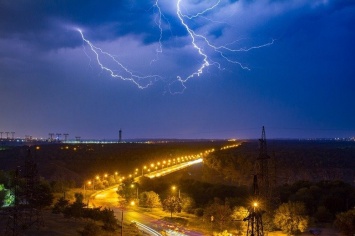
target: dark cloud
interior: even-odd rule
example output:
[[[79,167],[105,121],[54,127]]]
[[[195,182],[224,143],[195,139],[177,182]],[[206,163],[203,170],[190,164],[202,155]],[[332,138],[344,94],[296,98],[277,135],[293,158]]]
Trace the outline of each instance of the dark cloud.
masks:
[[[202,17],[185,21],[199,34],[204,35],[216,45],[226,45],[236,48],[246,48],[264,44],[273,39],[277,40],[271,46],[239,53],[225,52],[224,56],[248,66],[251,70],[243,70],[238,63],[231,63],[218,53],[214,52],[201,37],[197,40],[204,52],[208,53],[210,63],[216,62],[221,63],[206,68],[200,76],[196,76],[187,83],[185,92],[181,95],[171,95],[168,91],[183,90],[183,85],[176,80],[178,74],[184,78],[200,68],[203,58],[194,47],[187,31],[176,15],[176,4],[171,0],[160,1],[164,15],[162,19],[162,52],[158,54],[160,31],[154,20],[158,20],[158,9],[153,7],[154,1],[126,0],[91,1],[0,0],[0,106],[5,111],[1,115],[0,130],[16,131],[19,135],[45,136],[49,132],[66,132],[84,137],[105,138],[116,137],[117,131],[122,127],[126,137],[214,138],[233,137],[258,137],[262,125],[277,128],[269,130],[269,137],[291,137],[290,129],[301,128],[298,137],[331,136],[330,130],[347,130],[337,132],[339,136],[352,135],[355,129],[352,119],[355,115],[354,105],[355,47],[354,43],[355,5],[353,1],[262,0],[258,1],[226,0],[215,10],[206,12]],[[161,75],[149,89],[142,90],[132,83],[113,78],[95,62],[95,56],[76,31],[76,26],[83,30],[85,37],[112,54],[128,68],[138,74],[152,73]],[[183,14],[196,14],[197,9],[188,9],[188,4],[209,6],[209,1],[184,1]],[[313,128],[324,130],[316,135]],[[286,127],[282,133],[277,127]]]
[[[116,1],[110,0],[103,3],[96,1],[72,1],[68,0],[62,1],[29,1],[25,0],[17,1],[7,1],[3,0],[0,4],[0,31],[1,37],[14,38],[19,38],[37,45],[41,45],[45,48],[58,48],[63,47],[78,46],[80,43],[79,37],[72,32],[75,27],[82,27],[86,29],[93,40],[107,40],[128,34],[144,34],[148,43],[152,37],[150,32],[152,28],[152,7],[149,2],[143,1],[134,4],[130,1]]]

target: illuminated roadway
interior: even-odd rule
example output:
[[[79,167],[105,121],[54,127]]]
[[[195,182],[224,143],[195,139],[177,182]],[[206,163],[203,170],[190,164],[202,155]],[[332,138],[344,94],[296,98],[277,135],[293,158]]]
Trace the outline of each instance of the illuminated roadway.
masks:
[[[142,211],[138,209],[133,209],[133,207],[120,207],[118,201],[118,196],[116,192],[118,185],[113,186],[97,192],[90,197],[89,207],[98,207],[100,206],[112,209],[115,213],[116,218],[120,223],[122,220],[122,210],[123,212],[123,223],[129,224],[133,221],[137,224],[138,228],[143,231],[149,235],[161,235],[160,232],[167,229],[162,225],[167,224],[159,219],[160,217]],[[202,162],[202,158],[200,158],[195,160],[187,162],[182,163],[158,170],[157,170],[144,175],[150,178],[160,177],[182,169],[192,165],[197,164]],[[202,235],[201,233],[189,231],[179,235]]]
[[[160,177],[171,173],[177,171],[195,164],[201,163],[202,162],[202,158],[199,158],[195,160],[182,163],[167,167],[168,168],[165,168],[151,172],[147,174],[145,174],[145,176],[151,178]]]
[[[159,233],[164,231],[168,234],[165,235],[179,235],[199,236],[204,235],[198,232],[195,232],[180,228],[179,231],[183,231],[185,233],[179,233],[168,228],[172,226],[159,219],[160,217],[143,211],[138,208],[130,207],[119,207],[118,196],[116,192],[118,185],[113,186],[97,192],[90,197],[89,207],[98,207],[100,206],[112,209],[115,213],[116,218],[120,222],[122,222],[122,215],[123,217],[123,223],[129,224],[135,222],[138,228],[142,231],[149,235],[158,236],[163,235]],[[161,177],[174,172],[185,168],[202,162],[203,160],[201,156],[207,155],[215,150],[213,149],[200,154],[197,159],[172,165],[164,168],[149,172],[144,174],[145,177],[154,178]],[[241,144],[233,144],[235,145],[225,146],[220,150],[237,147]],[[139,177],[135,177],[135,181],[137,181]],[[169,231],[174,232],[169,234]]]

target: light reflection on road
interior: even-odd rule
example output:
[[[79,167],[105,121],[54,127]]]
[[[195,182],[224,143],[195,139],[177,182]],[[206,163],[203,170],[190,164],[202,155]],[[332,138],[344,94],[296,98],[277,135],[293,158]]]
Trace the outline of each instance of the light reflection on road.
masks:
[[[198,159],[182,163],[172,166],[158,170],[148,173],[150,174],[145,174],[145,176],[151,178],[160,177],[185,168],[195,164],[202,163],[203,161],[203,159],[201,158]]]
[[[161,235],[159,232],[165,231],[166,235],[173,236],[187,236],[185,235],[194,236],[200,236],[203,234],[187,230],[182,227],[178,227],[169,223],[159,219],[160,217],[149,214],[149,215],[144,212],[138,212],[136,208],[132,207],[127,207],[119,206],[119,199],[117,193],[116,193],[118,185],[116,185],[97,192],[90,197],[89,203],[89,207],[98,207],[109,208],[114,211],[116,218],[119,222],[122,222],[122,215],[123,217],[123,223],[129,224],[134,221],[140,229],[149,234],[154,236]],[[202,158],[200,158],[195,160],[179,164],[158,170],[145,175],[150,178],[160,177],[182,169],[202,162]],[[138,177],[134,180],[137,181]]]

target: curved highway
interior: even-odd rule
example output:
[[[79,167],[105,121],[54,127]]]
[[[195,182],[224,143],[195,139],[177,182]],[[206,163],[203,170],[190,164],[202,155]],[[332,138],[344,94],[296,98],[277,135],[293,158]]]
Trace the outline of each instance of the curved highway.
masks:
[[[160,235],[164,231],[166,235],[178,235],[180,236],[187,235],[199,236],[204,235],[198,232],[189,231],[183,228],[178,229],[170,224],[161,220],[160,221],[160,217],[143,211],[138,208],[133,207],[119,206],[119,199],[117,193],[116,193],[118,185],[113,186],[97,192],[91,195],[89,202],[89,207],[98,207],[100,206],[112,209],[114,211],[115,215],[119,222],[122,222],[122,216],[123,218],[123,222],[127,224],[134,222],[140,230],[147,234],[156,236]],[[201,158],[195,160],[179,164],[151,172],[145,175],[146,177],[153,178],[160,177],[182,169],[195,164],[203,162]]]

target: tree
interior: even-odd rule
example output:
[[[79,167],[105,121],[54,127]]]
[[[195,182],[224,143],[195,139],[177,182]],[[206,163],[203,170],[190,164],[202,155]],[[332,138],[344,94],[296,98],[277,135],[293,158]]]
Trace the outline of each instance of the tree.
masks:
[[[79,218],[83,216],[83,209],[85,205],[83,202],[83,194],[81,193],[75,193],[75,202],[70,205],[64,209],[64,212],[63,212],[66,217],[70,217]]]
[[[182,210],[186,212],[191,213],[193,212],[193,209],[195,206],[196,205],[194,199],[188,196],[183,196],[181,199]]]
[[[324,206],[319,206],[316,213],[315,212],[314,217],[317,221],[318,222],[331,222],[333,218],[333,216],[328,209]]]
[[[164,200],[163,203],[163,210],[171,213],[171,217],[172,219],[172,214],[176,212],[181,212],[182,206],[181,208],[181,204],[180,199],[174,196],[170,196]]]
[[[244,234],[242,233],[247,231],[248,223],[247,221],[243,221],[244,218],[248,215],[248,211],[245,207],[239,206],[238,206],[233,209],[231,216],[231,217],[235,223],[236,229],[238,231],[238,235],[242,235]]]
[[[14,203],[15,199],[15,197],[13,193],[10,189],[6,189],[3,184],[0,184],[0,207],[3,207],[10,206]]]
[[[230,205],[224,204],[216,199],[215,198],[215,202],[205,208],[204,214],[204,218],[208,221],[212,220],[212,218],[214,223],[215,221],[217,225],[220,230],[221,230],[227,226],[231,221],[232,220],[231,215],[232,212],[229,206]]]
[[[67,200],[63,197],[62,197],[60,198],[59,198],[57,202],[55,204],[52,210],[52,213],[56,214],[63,213],[65,210],[69,205],[69,200]]]
[[[110,175],[108,178],[108,184],[110,185],[114,185],[116,182],[114,175]]]
[[[48,206],[50,206],[53,202],[54,197],[51,191],[50,185],[46,182],[42,181],[40,181],[37,185],[36,184],[32,190],[32,198],[29,199],[29,202],[33,207],[38,208],[42,208]]]
[[[336,215],[336,219],[334,222],[335,226],[343,233],[346,235],[352,236],[354,234],[355,230],[355,209],[353,209],[346,212],[343,212]]]
[[[224,232],[218,232],[220,233],[213,232],[213,236],[230,236],[231,234],[226,230],[222,231]]]
[[[114,230],[118,227],[118,223],[116,217],[115,219],[114,211],[110,209],[105,208],[102,212],[101,210],[101,219],[104,224],[103,227],[104,230],[109,231],[116,231]]]
[[[140,194],[139,199],[139,205],[143,207],[153,208],[154,207],[160,207],[161,205],[161,203],[160,198],[158,194],[152,191],[148,191],[150,192],[144,192]]]
[[[84,236],[99,236],[101,234],[101,230],[99,226],[96,224],[92,222],[88,222],[84,227],[84,229],[80,231],[78,231],[79,235]]]
[[[134,188],[131,186],[135,184],[134,183],[132,179],[127,179],[122,182],[117,191],[117,195],[118,194],[122,197],[128,202],[133,199],[135,199],[136,195],[136,188]]]
[[[275,214],[274,222],[276,227],[280,228],[282,231],[289,235],[294,234],[301,232],[303,232],[308,226],[309,222],[309,218],[306,214],[306,210],[304,204],[299,202],[290,202],[282,204],[276,211]]]

